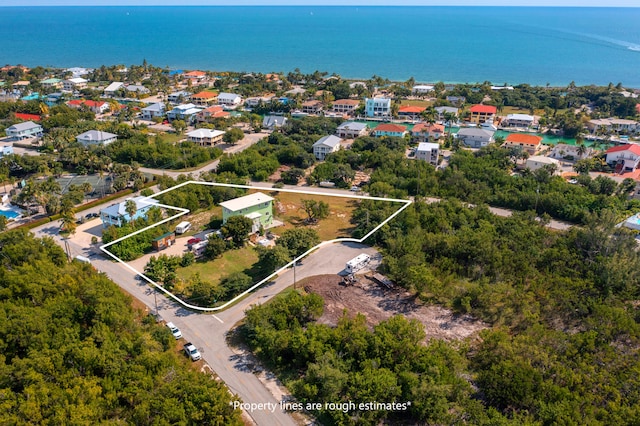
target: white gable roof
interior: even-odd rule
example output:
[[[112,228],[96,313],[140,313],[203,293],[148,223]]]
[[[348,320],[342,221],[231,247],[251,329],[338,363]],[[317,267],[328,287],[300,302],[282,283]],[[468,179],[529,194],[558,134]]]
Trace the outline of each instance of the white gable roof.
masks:
[[[239,211],[245,208],[253,207],[262,203],[271,201],[274,199],[267,195],[260,192],[255,193],[251,194],[241,197],[220,203],[220,206],[234,212]]]

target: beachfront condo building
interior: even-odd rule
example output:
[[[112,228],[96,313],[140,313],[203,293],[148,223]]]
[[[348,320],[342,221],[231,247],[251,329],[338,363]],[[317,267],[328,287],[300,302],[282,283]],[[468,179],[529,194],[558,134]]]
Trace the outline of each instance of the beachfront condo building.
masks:
[[[365,113],[367,117],[389,117],[391,114],[391,98],[386,98],[379,97],[377,98],[365,98]]]

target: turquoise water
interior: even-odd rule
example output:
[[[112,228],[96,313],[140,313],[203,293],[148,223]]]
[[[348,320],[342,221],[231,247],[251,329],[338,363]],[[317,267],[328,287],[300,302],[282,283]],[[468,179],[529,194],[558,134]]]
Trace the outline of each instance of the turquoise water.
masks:
[[[10,210],[0,210],[0,215],[7,217],[9,219],[14,219],[20,215],[20,214],[14,211]]]
[[[405,80],[412,76],[421,81],[519,83],[566,85],[573,80],[578,84],[604,84],[621,82],[628,87],[640,87],[640,8],[422,7],[325,7],[315,6],[281,7],[0,7],[0,63],[61,66],[99,66],[103,64],[141,64],[143,59],[157,66],[174,68],[269,72],[274,71],[290,72],[297,67],[307,73],[317,70],[335,72],[347,78],[369,78],[375,74],[394,80]]]

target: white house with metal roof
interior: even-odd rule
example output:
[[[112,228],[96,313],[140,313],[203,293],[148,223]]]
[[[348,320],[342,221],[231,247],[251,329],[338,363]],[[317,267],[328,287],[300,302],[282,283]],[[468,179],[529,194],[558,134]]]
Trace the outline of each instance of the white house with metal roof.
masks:
[[[504,127],[508,127],[527,128],[533,126],[535,122],[535,118],[533,115],[516,113],[514,114],[508,114],[505,120],[500,124]]]
[[[105,208],[100,210],[100,216],[101,217],[103,229],[113,225],[120,227],[126,223],[141,218],[145,218],[149,209],[155,205],[153,200],[142,201],[148,198],[143,196],[139,196],[137,197],[129,198],[123,202],[111,205]],[[126,202],[130,200],[136,204],[136,210],[132,217],[126,210]]]
[[[92,145],[99,145],[97,144],[105,145],[109,144],[117,140],[117,135],[107,132],[95,130],[90,130],[77,136],[76,139],[78,142],[85,146]]]
[[[469,147],[474,148],[479,148],[484,147],[488,145],[494,141],[494,131],[480,128],[464,128],[460,129],[456,136],[463,144]]]
[[[418,160],[425,161],[437,167],[438,161],[440,145],[438,143],[420,142],[416,150],[416,159]]]
[[[15,124],[5,129],[7,137],[19,140],[42,136],[43,130],[42,126],[31,121]]]
[[[124,87],[124,83],[120,82],[111,82],[104,90],[105,97],[106,96],[112,97],[115,96],[116,92]]]
[[[157,102],[159,103],[154,103],[147,106],[141,109],[142,119],[147,120],[151,120],[156,117],[164,117],[165,111],[165,107],[164,103]]]
[[[208,129],[204,128],[200,128],[187,133],[187,139],[192,142],[197,143],[202,146],[213,146],[218,143],[222,143],[225,132],[224,131]]]
[[[346,122],[339,125],[336,130],[335,135],[340,138],[349,139],[354,139],[360,136],[364,136],[368,134],[368,127],[365,123],[351,122]]]
[[[218,104],[233,108],[236,107],[242,103],[242,98],[240,95],[232,93],[227,93],[223,92],[218,94]]]
[[[195,120],[196,114],[204,108],[198,108],[195,104],[189,103],[175,106],[171,111],[167,112],[167,118],[171,121],[178,119],[179,120],[184,120],[188,124],[192,124]]]
[[[342,141],[342,139],[334,135],[331,135],[323,137],[313,144],[313,152],[316,158],[321,161],[324,160],[327,155],[340,149],[340,144]]]
[[[66,91],[72,92],[76,90],[81,90],[87,87],[88,80],[80,77],[78,77],[69,79],[63,81],[63,90]]]
[[[258,192],[220,203],[220,205],[223,209],[223,224],[225,224],[230,217],[242,215],[252,220],[253,224],[252,228],[252,232],[256,232],[261,228],[269,228],[273,223],[273,198],[261,192]]]

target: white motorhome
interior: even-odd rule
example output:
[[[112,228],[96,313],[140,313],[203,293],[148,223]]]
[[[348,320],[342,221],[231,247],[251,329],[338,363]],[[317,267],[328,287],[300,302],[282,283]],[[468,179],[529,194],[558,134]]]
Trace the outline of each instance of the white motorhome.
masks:
[[[191,223],[187,221],[183,221],[177,225],[175,230],[176,234],[182,234],[188,231],[191,227]]]
[[[360,270],[366,266],[370,261],[370,256],[364,253],[363,253],[348,261],[345,268],[346,272],[352,274]]]

